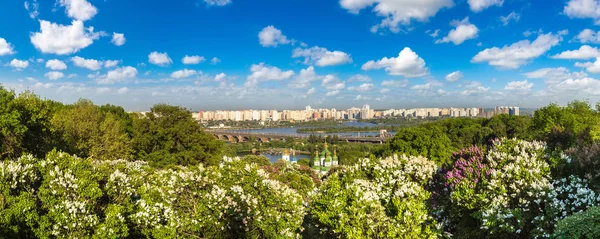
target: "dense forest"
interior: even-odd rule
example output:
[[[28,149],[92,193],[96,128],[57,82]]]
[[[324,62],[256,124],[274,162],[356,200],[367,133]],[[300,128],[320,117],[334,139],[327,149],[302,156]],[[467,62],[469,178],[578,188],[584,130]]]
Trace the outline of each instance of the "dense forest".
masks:
[[[552,104],[537,110],[533,117],[500,115],[490,118],[460,118],[444,119],[399,129],[396,135],[383,145],[344,144],[333,138],[312,137],[304,143],[292,140],[270,143],[269,147],[286,147],[312,152],[314,145],[327,141],[338,146],[341,165],[322,175],[311,168],[313,162],[290,164],[282,160],[272,165],[266,158],[258,156],[233,157],[237,152],[261,146],[256,142],[237,145],[224,144],[205,132],[185,108],[163,104],[155,105],[147,114],[127,113],[122,107],[111,105],[98,106],[87,100],[65,104],[41,98],[30,92],[17,93],[0,87],[0,237],[13,238],[367,238],[600,238],[600,108],[578,100],[565,106]]]

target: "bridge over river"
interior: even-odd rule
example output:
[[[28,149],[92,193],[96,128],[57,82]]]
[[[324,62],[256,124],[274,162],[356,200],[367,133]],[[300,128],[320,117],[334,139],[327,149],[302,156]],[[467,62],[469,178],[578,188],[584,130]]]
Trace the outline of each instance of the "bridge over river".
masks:
[[[266,133],[247,131],[230,131],[210,130],[206,130],[207,133],[211,133],[217,138],[221,140],[227,141],[231,143],[246,142],[252,137],[256,138],[257,141],[262,142],[269,142],[275,140],[285,141],[285,139],[290,137],[297,139],[308,139],[309,135],[301,134],[293,134],[271,133]],[[344,136],[338,136],[339,140],[351,143],[364,143],[383,144],[387,139],[391,137],[389,133],[382,131],[378,136],[374,137],[366,137]]]

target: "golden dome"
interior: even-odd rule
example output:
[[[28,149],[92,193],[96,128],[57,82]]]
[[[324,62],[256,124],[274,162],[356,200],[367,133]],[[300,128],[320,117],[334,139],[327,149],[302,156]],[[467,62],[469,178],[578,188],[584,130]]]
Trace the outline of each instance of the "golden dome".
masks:
[[[284,155],[289,155],[290,154],[288,149],[286,148],[285,147],[283,154]]]

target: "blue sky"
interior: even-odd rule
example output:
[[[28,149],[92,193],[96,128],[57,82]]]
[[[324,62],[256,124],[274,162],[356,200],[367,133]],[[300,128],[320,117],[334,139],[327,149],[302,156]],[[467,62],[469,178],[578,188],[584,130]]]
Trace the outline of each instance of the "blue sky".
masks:
[[[563,104],[574,99],[583,99],[595,103],[600,98],[600,59],[600,32],[596,29],[600,21],[600,0],[338,0],[183,0],[179,1],[51,0],[9,1],[0,2],[0,80],[5,87],[18,91],[31,90],[44,97],[67,102],[88,98],[99,104],[109,103],[122,105],[129,110],[146,110],[155,103],[170,103],[193,109],[292,109],[306,106],[346,108],[367,103],[376,108],[440,107],[491,107],[497,105],[515,105],[523,107],[539,107],[554,102]]]

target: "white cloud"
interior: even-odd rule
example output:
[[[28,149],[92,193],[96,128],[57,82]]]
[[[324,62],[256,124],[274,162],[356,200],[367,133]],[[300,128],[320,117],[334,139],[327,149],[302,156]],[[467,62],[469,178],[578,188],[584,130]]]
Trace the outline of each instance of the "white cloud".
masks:
[[[194,70],[184,69],[183,70],[179,70],[172,73],[171,76],[171,77],[176,79],[185,78],[192,76],[198,73]]]
[[[117,46],[121,46],[125,44],[126,43],[126,39],[124,35],[125,34],[113,32],[113,34],[111,42],[112,43]]]
[[[102,68],[103,63],[100,61],[93,59],[85,59],[81,57],[77,56],[73,57],[72,56],[71,60],[75,65],[82,68],[86,68],[93,71],[96,71]]]
[[[483,10],[492,6],[502,6],[504,1],[505,0],[468,0],[468,5],[469,3],[470,9],[474,12],[479,12]]]
[[[228,76],[224,73],[219,73],[221,74],[217,74],[214,79],[215,79],[215,81],[219,82],[225,79]]]
[[[600,17],[600,2],[597,0],[570,0],[564,8],[563,13],[572,18],[590,18],[595,20],[597,25]]]
[[[595,47],[591,47],[587,45],[583,45],[577,50],[565,51],[559,54],[552,56],[551,57],[551,58],[558,59],[588,59],[593,58],[600,57],[600,51],[599,49]]]
[[[315,93],[316,92],[316,88],[314,87],[313,87],[307,91],[306,95],[311,95]]]
[[[504,88],[505,90],[514,91],[527,91],[531,90],[534,84],[529,82],[527,81],[529,80],[526,80],[522,81],[513,81],[508,83]]]
[[[77,74],[70,74],[66,77],[70,79],[77,77]]]
[[[46,63],[46,67],[50,69],[55,71],[58,70],[63,70],[67,69],[67,65],[64,62],[57,59],[52,59],[54,60],[48,60]]]
[[[600,57],[598,57],[595,62],[588,62],[582,63],[578,62],[574,65],[576,66],[585,68],[588,72],[593,73],[600,73]]]
[[[528,40],[523,40],[501,48],[496,47],[485,49],[472,58],[471,62],[475,63],[484,62],[488,62],[489,65],[496,66],[503,68],[515,69],[525,64],[529,61],[540,56],[562,41],[562,33],[556,34],[549,33],[547,34],[539,35],[535,41],[531,42]]]
[[[437,29],[435,30],[427,30],[426,33],[427,34],[430,36],[434,38],[438,37],[440,30],[441,29]]]
[[[148,57],[150,63],[161,66],[166,66],[171,64],[172,62],[171,57],[170,59],[167,53],[160,53],[155,51],[149,54]]]
[[[28,67],[29,66],[29,62],[25,60],[22,60],[14,59],[8,64],[12,67],[19,71],[24,69]]]
[[[504,24],[502,25],[507,26],[511,21],[518,22],[520,20],[520,16],[519,14],[515,12],[511,12],[509,15],[505,16],[500,16],[500,21]]]
[[[339,94],[340,92],[340,90],[332,90],[334,91],[330,91],[326,93],[326,97],[333,96],[335,96]]]
[[[211,64],[215,65],[221,62],[221,60],[219,58],[215,57],[213,57],[211,61]]]
[[[264,63],[258,64],[253,64],[250,69],[252,74],[247,77],[247,82],[243,85],[247,87],[252,87],[257,86],[260,82],[269,81],[280,81],[291,78],[295,73],[291,70],[287,71],[283,71],[277,67],[273,67],[269,66]]]
[[[441,39],[435,41],[436,44],[441,43],[445,43],[452,42],[456,45],[461,45],[464,41],[477,38],[479,30],[475,25],[470,23],[468,17],[460,21],[454,19],[450,24],[456,28],[452,29],[447,36]]]
[[[474,82],[470,84],[466,86],[465,85],[465,90],[461,91],[460,94],[466,96],[477,95],[485,93],[489,91],[491,87],[487,87],[487,88],[481,85],[482,84],[478,82]]]
[[[530,79],[538,79],[543,78],[547,84],[556,84],[567,79],[578,78],[584,78],[588,76],[585,72],[575,72],[571,73],[567,68],[563,67],[556,68],[545,68],[539,69],[535,71],[525,73],[523,75]]]
[[[366,92],[371,91],[375,89],[375,86],[373,84],[369,83],[365,83],[358,86],[349,87],[348,90],[353,90],[359,92]]]
[[[337,91],[345,89],[345,82],[341,81],[337,76],[330,74],[329,74],[324,77],[323,77],[322,81],[321,86],[325,87],[327,90],[332,91]]]
[[[360,74],[357,74],[352,76],[348,79],[348,82],[370,82],[373,80],[368,76]]]
[[[426,22],[431,17],[437,14],[438,11],[443,8],[450,8],[454,6],[453,0],[368,0],[340,0],[340,5],[351,13],[358,14],[363,9],[375,5],[372,11],[378,16],[382,17],[384,19],[380,23],[372,28],[372,31],[376,31],[380,28],[387,28],[394,32],[399,32],[400,28],[399,25],[409,26],[412,20],[416,20],[422,22]]]
[[[316,46],[311,48],[297,48],[293,50],[292,58],[296,58],[305,57],[304,64],[314,64],[320,67],[340,65],[352,63],[352,59],[350,55],[344,52],[338,51],[330,51],[325,48]]]
[[[111,84],[122,81],[127,79],[131,79],[136,77],[138,73],[137,69],[133,67],[129,66],[124,66],[126,67],[120,67],[115,69],[108,72],[107,75],[97,80],[98,84]]]
[[[127,87],[123,87],[119,89],[118,89],[117,93],[120,94],[125,94],[129,92],[129,89]]]
[[[278,29],[271,25],[266,27],[259,32],[258,36],[260,44],[264,47],[275,47],[279,45],[280,44],[285,45],[290,43],[291,41],[287,39],[287,37]]]
[[[27,1],[24,2],[24,6],[28,13],[30,17],[30,18],[35,19],[39,14],[39,5],[37,1],[38,0],[33,0],[31,3]]]
[[[39,50],[44,53],[51,53],[61,55],[65,55],[75,53],[82,49],[87,47],[93,43],[93,41],[99,38],[100,34],[94,33],[93,28],[85,28],[82,21],[73,21],[71,25],[62,25],[42,20],[40,20],[40,32],[30,34],[30,39],[33,45]]]
[[[209,6],[225,6],[232,3],[232,1],[230,0],[202,0]]]
[[[182,58],[182,63],[184,64],[188,64],[192,65],[201,63],[202,62],[206,61],[205,57],[201,56],[197,56],[197,55],[190,56],[186,55],[186,56]]]
[[[600,44],[600,32],[596,32],[590,29],[584,29],[574,38],[582,43],[587,43]]]
[[[117,60],[108,60],[104,62],[104,66],[105,68],[109,68],[116,67],[119,63],[119,61]]]
[[[51,80],[56,80],[64,77],[64,74],[61,72],[56,71],[52,71],[45,74],[45,76]]]
[[[449,82],[456,82],[460,80],[464,77],[463,73],[460,71],[456,71],[451,73],[447,75],[446,74],[445,80]]]
[[[306,88],[310,87],[313,81],[316,81],[323,78],[322,76],[317,75],[313,66],[309,66],[308,68],[304,69],[303,68],[300,72],[294,79],[290,84],[291,89],[292,88]]]
[[[426,83],[426,84],[415,85],[410,88],[413,90],[428,90],[432,88],[434,86],[430,83]]]
[[[409,81],[407,80],[384,80],[383,82],[382,80],[381,86],[392,87],[402,88],[407,86],[409,85]]]
[[[67,15],[71,18],[77,20],[81,21],[85,21],[89,20],[95,16],[98,12],[96,8],[92,4],[85,0],[59,0],[60,5],[66,8]]]
[[[385,89],[381,89],[380,92],[382,94],[384,94],[390,92],[391,90],[387,88],[383,88]]]
[[[411,78],[416,77],[420,77],[428,75],[428,70],[425,66],[425,61],[409,48],[405,47],[399,54],[399,56],[395,58],[389,58],[385,57],[377,61],[369,61],[362,66],[362,70],[371,70],[384,68],[387,73],[391,75],[399,75]]]
[[[373,98],[369,97],[360,95],[357,95],[354,100],[357,101],[366,100],[370,100]]]

